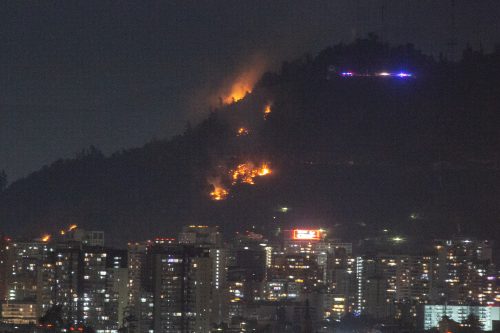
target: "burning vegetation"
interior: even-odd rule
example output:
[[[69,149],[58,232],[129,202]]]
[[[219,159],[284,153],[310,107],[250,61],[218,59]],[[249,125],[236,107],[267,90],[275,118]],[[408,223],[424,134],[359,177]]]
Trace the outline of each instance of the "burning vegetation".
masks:
[[[214,186],[214,189],[211,193],[210,191],[210,195],[213,200],[218,201],[226,199],[229,193],[226,189],[220,186]]]
[[[217,201],[225,200],[229,194],[229,192],[221,183],[220,178],[215,178],[217,179],[210,179],[208,182],[212,185],[213,189],[210,193],[210,196],[212,200]]]
[[[237,132],[237,136],[244,136],[249,134],[249,130],[248,129],[244,127],[240,127]]]
[[[253,85],[251,85],[247,82],[241,81],[243,82],[237,82],[232,85],[229,95],[223,98],[224,105],[225,104],[231,104],[239,101],[243,99],[247,94],[251,94]]]
[[[242,100],[247,94],[251,94],[255,85],[264,72],[267,66],[267,60],[261,56],[256,55],[247,61],[248,65],[240,72],[235,76],[233,76],[233,80],[222,89],[220,93],[222,103],[227,104],[231,104]]]
[[[268,162],[263,162],[259,165],[255,165],[254,163],[250,162],[239,164],[233,169],[229,172],[228,176],[232,186],[240,184],[244,184],[255,185],[255,178],[259,177],[263,177],[273,173]],[[229,194],[229,190],[224,186],[219,178],[209,180],[209,183],[212,185],[213,189],[210,193],[211,200],[218,201],[225,200]]]
[[[238,183],[255,184],[254,178],[268,175],[272,172],[268,164],[264,162],[259,166],[255,166],[251,161],[246,163],[240,164],[233,170],[232,169],[230,173],[232,180],[232,185],[236,185]]]
[[[267,119],[269,115],[272,111],[272,103],[267,103],[264,108],[264,112],[263,110],[264,115],[264,119]]]

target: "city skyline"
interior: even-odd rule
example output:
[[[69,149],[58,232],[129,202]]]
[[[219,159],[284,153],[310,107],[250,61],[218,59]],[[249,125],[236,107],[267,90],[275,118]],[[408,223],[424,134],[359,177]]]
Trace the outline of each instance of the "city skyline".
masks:
[[[485,331],[493,331],[500,320],[500,273],[493,263],[494,254],[490,242],[468,238],[455,238],[428,241],[429,247],[411,250],[400,246],[406,239],[388,234],[373,244],[354,244],[330,237],[327,229],[299,229],[283,230],[278,226],[264,235],[249,231],[238,234],[234,237],[224,237],[216,226],[185,225],[176,238],[159,237],[148,241],[130,241],[126,251],[107,247],[104,234],[99,231],[86,231],[72,225],[51,239],[44,237],[29,241],[3,238],[0,248],[0,291],[5,295],[1,311],[3,323],[44,330],[69,328],[73,330],[93,328],[98,332],[116,331],[124,327],[131,332],[238,332],[273,328],[277,332],[297,328],[312,332],[330,332],[348,324],[349,315],[371,318],[371,322],[412,331],[430,330],[443,324],[442,317],[447,314],[451,320],[447,325],[457,325],[468,320],[470,313],[477,317]],[[47,314],[59,310],[60,322]]]

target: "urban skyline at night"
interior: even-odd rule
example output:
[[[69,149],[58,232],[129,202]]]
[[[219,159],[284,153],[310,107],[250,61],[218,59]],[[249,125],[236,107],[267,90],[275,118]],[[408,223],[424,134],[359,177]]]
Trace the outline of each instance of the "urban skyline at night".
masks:
[[[286,330],[320,332],[330,332],[335,329],[347,330],[373,325],[406,331],[420,331],[436,329],[444,324],[459,327],[476,316],[484,332],[494,330],[500,318],[500,274],[494,263],[491,241],[456,236],[441,240],[431,240],[417,248],[403,245],[412,240],[382,229],[381,235],[355,244],[337,239],[326,229],[284,229],[279,225],[265,235],[253,231],[237,232],[234,236],[224,237],[217,227],[198,225],[184,226],[176,237],[159,237],[145,241],[131,241],[124,250],[106,247],[106,235],[100,231],[86,231],[73,224],[51,237],[43,236],[34,240],[3,238],[0,250],[0,289],[7,297],[2,303],[2,320],[5,325],[20,325],[36,331],[45,332],[57,328],[64,330],[80,330],[144,332],[158,331],[233,332],[262,331],[282,332]],[[442,323],[444,315],[449,316],[450,322]]]
[[[0,333],[283,333],[467,333],[500,332],[500,22],[499,0],[400,0],[341,0],[85,1],[63,2],[26,0],[6,3],[0,13],[0,274]]]

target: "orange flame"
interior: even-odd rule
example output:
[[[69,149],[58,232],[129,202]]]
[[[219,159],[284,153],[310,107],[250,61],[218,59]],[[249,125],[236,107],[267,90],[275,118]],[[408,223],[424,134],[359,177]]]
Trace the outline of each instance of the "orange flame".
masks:
[[[239,101],[243,99],[247,94],[251,94],[253,85],[251,85],[247,82],[238,82],[234,84],[233,84],[230,90],[230,94],[224,98],[223,97],[223,102],[226,104],[231,104]]]
[[[265,176],[269,174],[271,174],[271,170],[267,163],[263,163],[259,169],[258,170],[258,175],[261,176]]]
[[[255,55],[246,61],[246,65],[233,79],[230,84],[226,85],[225,89],[223,89],[219,96],[222,96],[222,102],[225,104],[231,104],[242,100],[247,94],[251,94],[255,85],[267,67],[267,60],[261,55]]]
[[[264,111],[264,119],[267,119],[269,115],[272,111],[272,103],[269,103],[265,105],[264,109],[263,113]]]
[[[218,201],[225,200],[227,197],[229,193],[225,188],[218,186],[214,186],[214,190],[211,192],[210,193],[211,198],[216,201]]]
[[[240,164],[233,170],[232,170],[230,174],[232,178],[232,185],[239,183],[244,183],[252,185],[255,184],[254,179],[259,176],[264,176],[268,175],[272,172],[268,164],[269,163],[263,163],[259,166],[255,167],[253,163],[249,162]]]
[[[240,127],[237,132],[237,136],[242,136],[247,135],[249,134],[249,130],[248,129],[244,127]]]
[[[46,235],[43,235],[41,239],[43,241],[41,242],[46,242],[50,241],[51,237],[52,236],[48,234],[44,234]]]
[[[72,225],[71,224],[68,230],[68,232],[71,231],[75,230],[75,229],[79,227],[75,224]]]
[[[208,181],[213,187],[213,189],[210,193],[210,196],[212,200],[217,201],[225,200],[229,194],[229,192],[220,182],[220,178],[215,178],[217,179],[212,179]]]

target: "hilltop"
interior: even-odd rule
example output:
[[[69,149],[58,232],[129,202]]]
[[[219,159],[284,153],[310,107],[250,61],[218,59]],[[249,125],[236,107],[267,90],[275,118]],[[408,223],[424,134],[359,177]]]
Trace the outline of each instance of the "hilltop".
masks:
[[[216,224],[229,231],[251,228],[267,230],[277,224],[330,227],[333,233],[348,239],[358,239],[381,228],[389,228],[405,234],[416,234],[425,237],[443,237],[460,232],[493,239],[499,237],[500,195],[500,135],[500,51],[489,54],[467,49],[459,63],[437,60],[423,54],[410,45],[391,47],[372,37],[325,49],[315,56],[305,56],[290,62],[284,62],[279,71],[265,73],[249,93],[240,99],[221,104],[212,110],[205,120],[195,126],[188,125],[183,134],[168,139],[152,141],[139,148],[125,150],[106,156],[92,146],[71,159],[61,159],[8,186],[0,195],[0,218],[4,232],[33,236],[75,223],[87,229],[103,229],[114,244],[157,236],[172,236],[185,224]],[[379,76],[383,72],[398,73],[402,71],[413,74],[408,78]],[[218,187],[224,190],[221,200],[213,200]],[[340,74],[349,71],[360,75],[351,77]]]

